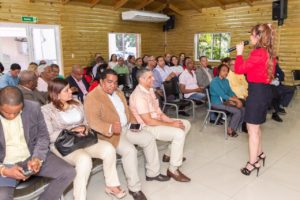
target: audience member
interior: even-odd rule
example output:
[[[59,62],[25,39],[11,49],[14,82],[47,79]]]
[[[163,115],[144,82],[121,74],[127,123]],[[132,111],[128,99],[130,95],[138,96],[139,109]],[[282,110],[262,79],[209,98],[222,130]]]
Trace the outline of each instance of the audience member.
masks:
[[[58,65],[56,64],[51,64],[51,69],[53,73],[54,78],[59,78],[64,79],[63,75],[60,74],[60,69]]]
[[[88,129],[87,123],[84,114],[83,105],[78,101],[72,99],[72,92],[67,81],[59,78],[57,78],[49,83],[49,88],[48,90],[50,103],[42,107],[42,112],[44,116],[50,137],[50,150],[56,155],[75,167],[76,171],[76,176],[74,180],[73,195],[75,200],[87,200],[86,189],[88,181],[92,168],[92,158],[98,158],[103,160],[103,168],[106,185],[105,191],[119,198],[125,197],[126,193],[120,187],[120,183],[118,177],[116,167],[116,153],[114,147],[107,141],[100,140],[95,144],[85,148],[77,150],[63,157],[55,147],[54,144],[57,138],[63,129],[71,130],[83,135],[87,133]]]
[[[131,77],[132,75],[133,89],[137,86],[138,82],[136,78],[136,74],[139,69],[143,68],[142,63],[143,65],[142,58],[141,59],[140,57],[136,59],[135,62],[135,66],[132,70]]]
[[[208,67],[208,61],[206,56],[202,56],[198,59],[200,60],[200,65],[196,70],[196,74],[198,85],[205,88],[209,86],[214,76],[213,75],[213,71],[209,68]]]
[[[169,81],[173,78],[177,76],[176,75],[174,72],[173,73],[169,66],[166,66],[164,58],[162,56],[158,56],[156,59],[157,63],[157,67],[153,70],[154,78],[155,78],[154,85],[155,88],[160,88],[163,82],[165,81]]]
[[[44,60],[40,60],[39,65],[39,66],[42,65],[47,65],[47,62]]]
[[[31,62],[28,67],[27,70],[35,72],[35,73],[38,77],[38,64],[34,62]]]
[[[285,80],[285,75],[281,68],[280,67],[279,62],[279,58],[277,55],[276,59],[277,63],[276,64],[275,75],[273,81],[271,82],[273,94],[272,105],[274,109],[274,111],[272,115],[272,119],[278,122],[282,122],[283,121],[279,116],[278,114],[284,115],[286,112],[284,108],[288,106],[294,95],[296,87],[292,86],[288,86],[283,84],[284,78]]]
[[[114,68],[113,70],[119,75],[122,74],[129,74],[129,70],[127,66],[126,66],[123,58],[121,57],[118,58],[118,63]]]
[[[88,90],[88,92],[90,92],[99,85],[100,79],[101,74],[108,68],[108,65],[107,64],[103,64],[99,66],[97,70],[97,74],[93,81],[90,85],[90,86]]]
[[[96,77],[97,69],[100,65],[105,63],[104,58],[101,56],[97,56],[95,60],[96,63],[95,64],[92,69],[92,73],[94,79],[95,75]]]
[[[245,75],[241,74],[236,74],[234,71],[235,60],[228,57],[222,60],[222,63],[228,65],[230,69],[230,70],[227,76],[228,82],[229,80],[230,87],[237,97],[244,103],[248,95],[248,83],[246,80]]]
[[[176,56],[172,56],[171,58],[170,67],[171,71],[175,73],[176,75],[177,76],[178,76],[184,71],[182,66],[178,64],[178,58]]]
[[[108,65],[109,68],[114,69],[114,67],[118,64],[117,55],[115,54],[111,54],[111,55]]]
[[[37,90],[41,92],[47,92],[48,90],[48,83],[55,78],[50,65],[40,65],[38,68],[39,77],[38,80],[37,86]]]
[[[73,95],[77,95],[78,99],[82,102],[84,101],[84,98],[87,93],[88,93],[89,85],[88,83],[83,76],[83,70],[80,65],[76,64],[75,63],[72,67],[71,75],[66,78],[66,79],[70,85],[71,89],[72,87]]]
[[[5,87],[8,86],[17,86],[19,82],[19,80],[18,76],[21,70],[21,66],[19,64],[15,63],[13,63],[10,68],[10,71],[6,73],[0,77],[0,89]]]
[[[135,56],[131,55],[129,55],[127,59],[126,66],[128,67],[130,75],[131,73],[132,75],[132,70],[135,66]]]
[[[144,68],[145,67],[148,65],[148,58],[151,56],[147,55],[144,55],[142,58]]]
[[[151,133],[156,139],[164,141],[171,141],[168,152],[163,156],[163,162],[170,162],[170,165],[167,171],[167,175],[177,181],[182,182],[189,182],[191,179],[184,175],[179,169],[179,168],[184,160],[183,156],[183,152],[186,135],[189,131],[191,126],[189,121],[185,120],[177,119],[172,119],[166,116],[161,110],[159,106],[159,103],[155,95],[152,87],[154,79],[153,75],[151,71],[147,69],[142,69],[138,71],[137,77],[139,84],[131,95],[130,98],[130,108],[135,117],[139,123],[143,125],[145,130]]]
[[[206,96],[203,92],[204,92],[204,88],[199,86],[197,83],[197,81],[195,73],[193,70],[194,68],[194,63],[192,59],[187,57],[189,59],[185,59],[185,63],[186,69],[182,73],[179,78],[180,90],[184,95],[184,97],[190,99],[198,101],[200,101],[204,100]]]
[[[137,130],[133,131],[127,128],[129,123],[137,124],[136,120],[129,109],[124,95],[121,91],[117,89],[118,83],[118,77],[115,71],[108,69],[101,76],[100,85],[87,95],[84,105],[86,116],[90,127],[100,133],[101,133],[100,138],[111,142],[116,148],[117,153],[122,156],[122,161],[129,188],[129,192],[135,200],[147,200],[141,189],[141,182],[139,178],[138,171],[137,151],[134,145],[137,145],[143,148],[146,162],[146,180],[166,181],[170,178],[160,174],[159,170],[160,166],[157,147],[155,139],[151,134],[144,130]]]
[[[0,180],[0,200],[13,200],[15,187],[20,180],[25,180],[30,177],[24,174],[23,167],[25,167],[33,171],[33,176],[46,177],[50,179],[49,183],[46,187],[43,193],[39,196],[39,200],[58,200],[65,190],[73,180],[75,176],[75,169],[67,163],[50,152],[49,151],[49,137],[46,125],[38,103],[31,101],[24,100],[22,93],[17,87],[8,86],[0,90],[0,126],[2,127],[0,130],[0,169],[1,173]]]
[[[48,99],[48,92],[41,92],[36,89],[37,87],[37,82],[38,78],[35,72],[34,71],[24,70],[20,72],[19,79],[20,79],[18,87],[21,90],[24,97],[24,99],[33,101],[37,102],[41,105],[45,105],[47,103]]]
[[[166,53],[164,57],[165,64],[169,66],[171,66],[171,56],[173,56],[169,53]]]
[[[185,53],[180,53],[179,56],[179,63],[178,61],[179,65],[181,65],[183,68],[184,64],[184,60],[186,56],[185,57]]]
[[[228,112],[233,115],[230,119],[227,131],[228,135],[232,137],[237,137],[238,135],[236,132],[238,128],[242,125],[245,111],[242,103],[230,88],[229,82],[226,78],[229,72],[229,67],[225,64],[221,64],[219,67],[219,75],[213,79],[210,85],[210,93],[212,106],[214,109],[221,110]]]

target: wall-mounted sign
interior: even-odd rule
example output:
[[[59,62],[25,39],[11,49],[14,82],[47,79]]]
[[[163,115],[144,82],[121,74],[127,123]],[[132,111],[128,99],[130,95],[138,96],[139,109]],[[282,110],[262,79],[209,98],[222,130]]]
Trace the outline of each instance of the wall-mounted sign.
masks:
[[[23,22],[37,23],[38,22],[38,18],[37,17],[29,16],[22,16],[22,22]]]

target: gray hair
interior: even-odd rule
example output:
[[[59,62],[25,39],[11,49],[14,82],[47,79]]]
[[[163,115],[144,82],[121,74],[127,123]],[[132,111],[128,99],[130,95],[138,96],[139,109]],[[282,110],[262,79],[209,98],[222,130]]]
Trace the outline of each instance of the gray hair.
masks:
[[[140,69],[137,71],[136,78],[138,81],[139,83],[139,80],[145,73],[150,72],[152,71],[146,68],[141,68],[143,69]]]
[[[35,81],[33,80],[37,79],[37,77],[34,71],[26,70],[24,70],[20,72],[19,77],[19,83],[20,85],[24,85],[30,82],[31,81]]]
[[[37,69],[38,74],[40,77],[41,73],[43,73],[46,69],[47,67],[51,67],[50,66],[46,64],[41,64],[43,65],[39,65]]]

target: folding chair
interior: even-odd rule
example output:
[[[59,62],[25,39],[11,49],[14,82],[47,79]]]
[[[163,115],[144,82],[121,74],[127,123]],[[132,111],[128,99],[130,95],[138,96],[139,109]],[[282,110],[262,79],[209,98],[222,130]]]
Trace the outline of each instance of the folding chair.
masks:
[[[208,106],[207,113],[205,117],[202,125],[200,131],[202,131],[209,118],[210,113],[217,113],[218,115],[217,119],[216,119],[214,124],[215,126],[217,122],[221,114],[221,117],[223,114],[225,122],[224,123],[225,127],[224,125],[224,136],[226,140],[228,137],[227,133],[228,121],[227,114],[223,111],[212,109],[210,96],[209,91],[210,90],[206,89],[207,101]]]

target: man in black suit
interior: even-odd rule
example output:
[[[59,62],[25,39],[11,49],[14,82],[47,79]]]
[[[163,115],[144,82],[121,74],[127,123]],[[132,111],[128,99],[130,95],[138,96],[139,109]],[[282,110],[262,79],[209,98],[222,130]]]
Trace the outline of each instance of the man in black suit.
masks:
[[[76,64],[72,66],[72,70],[71,75],[66,78],[66,79],[70,85],[71,89],[73,90],[73,94],[78,96],[78,98],[82,103],[84,100],[84,98],[87,93],[88,93],[89,85],[88,83],[83,76],[83,70],[80,65]]]
[[[0,90],[0,176],[0,200],[12,200],[15,188],[19,180],[25,180],[31,175],[27,175],[23,172],[25,167],[32,171],[33,176],[38,176],[51,178],[51,180],[45,191],[39,197],[40,200],[58,200],[68,186],[73,180],[76,173],[73,167],[61,159],[57,157],[49,151],[49,135],[43,116],[41,112],[40,105],[36,102],[24,100],[22,93],[17,87],[8,86]]]

